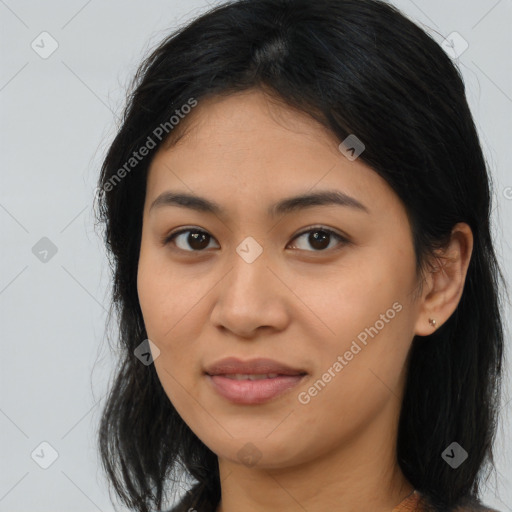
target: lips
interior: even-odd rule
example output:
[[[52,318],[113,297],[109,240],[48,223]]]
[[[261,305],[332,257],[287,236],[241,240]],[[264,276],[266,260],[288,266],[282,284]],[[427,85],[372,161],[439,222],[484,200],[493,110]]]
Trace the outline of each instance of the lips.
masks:
[[[283,394],[295,387],[306,378],[307,372],[300,368],[294,368],[285,364],[269,359],[261,358],[244,361],[231,357],[219,361],[206,367],[205,374],[213,389],[224,398],[233,403],[241,405],[253,405],[262,404]]]
[[[205,373],[211,376],[219,375],[228,376],[241,376],[258,375],[281,376],[290,376],[304,375],[308,372],[301,368],[294,368],[290,366],[271,359],[263,358],[252,359],[247,361],[243,361],[234,357],[228,357],[205,367]]]

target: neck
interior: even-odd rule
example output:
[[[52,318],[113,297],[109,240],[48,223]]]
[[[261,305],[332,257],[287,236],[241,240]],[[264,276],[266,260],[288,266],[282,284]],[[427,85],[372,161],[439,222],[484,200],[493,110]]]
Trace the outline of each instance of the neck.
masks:
[[[219,471],[221,483],[221,500],[217,512],[238,512],[242,510],[249,512],[266,512],[278,510],[282,512],[295,512],[299,511],[322,512],[329,509],[338,512],[360,512],[363,502],[366,509],[375,512],[390,512],[414,490],[401,471],[396,461],[396,430],[390,431],[383,430],[381,422],[375,420],[359,434],[315,458],[293,466],[277,468],[268,468],[248,467],[219,457]]]

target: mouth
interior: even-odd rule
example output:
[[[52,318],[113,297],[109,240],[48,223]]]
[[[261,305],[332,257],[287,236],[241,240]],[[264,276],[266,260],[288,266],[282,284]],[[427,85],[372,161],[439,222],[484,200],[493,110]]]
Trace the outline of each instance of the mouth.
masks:
[[[236,404],[255,405],[264,403],[276,398],[291,390],[306,378],[306,374],[296,375],[279,375],[272,377],[268,375],[210,375],[206,375],[216,393],[231,402]]]
[[[229,358],[220,361],[208,367],[204,373],[212,388],[216,393],[232,403],[250,405],[262,404],[278,397],[289,391],[303,381],[308,374],[305,370],[291,367],[273,360],[260,358],[244,362],[235,358]]]
[[[235,380],[252,380],[252,381],[256,380],[271,379],[284,376],[286,376],[282,374],[271,373],[267,374],[217,374],[224,377]]]
[[[307,373],[304,368],[293,367],[281,362],[275,360],[264,358],[258,358],[244,361],[234,357],[228,357],[209,365],[205,369],[205,373],[212,376],[217,375],[252,376],[264,375],[271,377],[293,375],[301,375]]]

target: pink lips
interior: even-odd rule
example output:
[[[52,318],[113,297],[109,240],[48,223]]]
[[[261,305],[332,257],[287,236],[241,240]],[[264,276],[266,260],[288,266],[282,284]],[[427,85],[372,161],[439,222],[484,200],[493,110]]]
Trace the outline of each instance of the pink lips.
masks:
[[[296,369],[273,360],[261,358],[244,361],[234,358],[226,358],[207,367],[205,372],[214,389],[222,396],[234,403],[241,404],[260,404],[281,394],[298,384],[305,376],[306,372],[301,369]],[[256,380],[238,380],[229,377],[235,374],[251,375],[276,374],[278,375]]]

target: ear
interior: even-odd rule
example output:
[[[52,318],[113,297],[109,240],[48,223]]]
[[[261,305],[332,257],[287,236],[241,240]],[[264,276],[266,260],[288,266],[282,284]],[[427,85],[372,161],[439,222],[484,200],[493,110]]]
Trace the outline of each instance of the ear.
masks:
[[[431,266],[433,267],[426,276],[422,294],[419,300],[419,312],[415,326],[415,335],[426,336],[431,334],[448,320],[458,306],[463,291],[468,268],[473,248],[473,235],[468,223],[457,223],[452,230],[451,238],[448,246],[436,254],[435,261]],[[431,325],[430,319],[435,320],[435,326]]]

